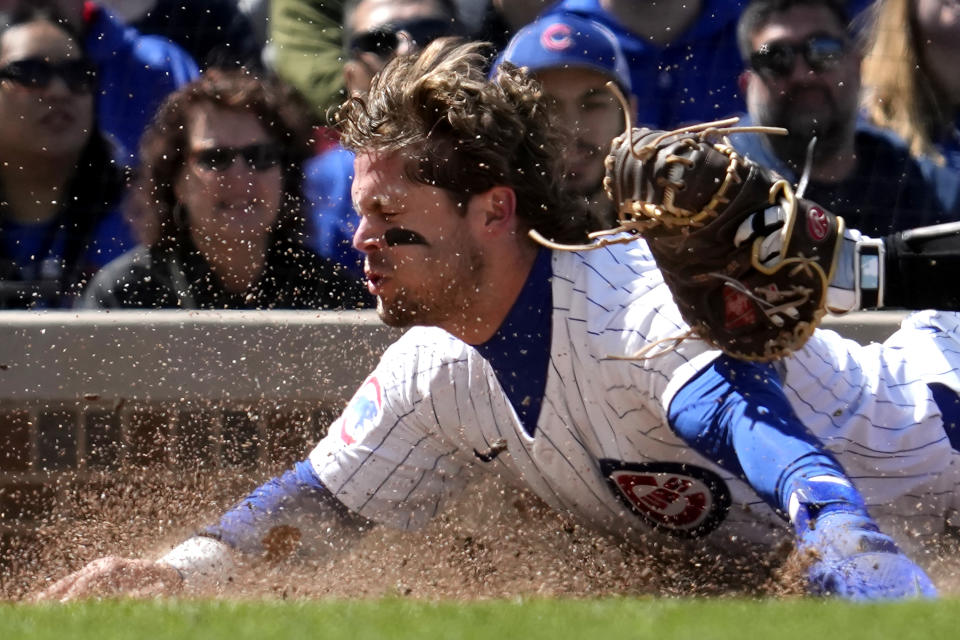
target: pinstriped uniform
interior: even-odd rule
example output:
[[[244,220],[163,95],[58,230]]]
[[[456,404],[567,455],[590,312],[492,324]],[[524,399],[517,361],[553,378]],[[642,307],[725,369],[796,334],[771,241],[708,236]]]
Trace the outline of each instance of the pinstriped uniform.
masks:
[[[687,447],[665,422],[666,408],[677,390],[719,354],[695,339],[684,340],[674,349],[644,360],[617,359],[610,356],[630,356],[651,342],[680,335],[687,329],[644,244],[638,242],[579,253],[553,253],[551,352],[543,402],[534,436],[528,436],[490,365],[475,349],[437,328],[413,328],[394,344],[309,458],[321,481],[344,505],[371,519],[402,528],[418,528],[439,511],[445,500],[459,494],[475,473],[493,472],[531,489],[555,509],[569,512],[599,529],[623,535],[674,535],[769,542],[787,535],[787,526],[745,483]],[[802,419],[850,468],[855,482],[871,503],[894,504],[920,491],[925,513],[941,523],[954,484],[952,452],[925,383],[925,374],[905,363],[903,347],[863,347],[821,330],[798,356],[784,363],[783,379],[788,397]],[[940,354],[942,377],[954,384],[957,377],[944,345],[958,345],[946,330],[930,343],[930,354]],[[712,495],[703,497],[696,480],[660,474],[657,467],[701,470]],[[704,520],[714,503],[730,503],[711,524]],[[491,451],[502,441],[506,450],[484,463],[475,453]]]
[[[837,455],[849,477],[863,494],[873,515],[880,523],[894,531],[906,524],[917,535],[941,532],[946,518],[957,508],[960,458],[950,443],[928,384],[941,383],[960,393],[960,326],[955,313],[924,311],[908,315],[900,329],[882,344],[860,345],[830,331],[818,330],[805,348],[784,361],[786,371],[783,378],[786,394],[801,420]]]

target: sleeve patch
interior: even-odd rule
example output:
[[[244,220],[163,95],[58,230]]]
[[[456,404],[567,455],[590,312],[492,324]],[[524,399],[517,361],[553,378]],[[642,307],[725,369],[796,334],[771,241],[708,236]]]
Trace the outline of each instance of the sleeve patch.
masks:
[[[376,426],[382,414],[382,393],[380,384],[376,376],[370,376],[361,386],[349,403],[335,426],[336,431],[340,433],[340,438],[348,445],[352,445],[363,438],[366,433]]]

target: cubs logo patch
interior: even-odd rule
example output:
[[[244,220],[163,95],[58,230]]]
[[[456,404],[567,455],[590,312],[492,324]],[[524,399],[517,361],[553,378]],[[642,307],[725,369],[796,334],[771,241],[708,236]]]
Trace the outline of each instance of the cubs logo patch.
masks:
[[[600,461],[601,470],[614,492],[636,515],[653,528],[681,538],[696,538],[704,536],[716,529],[724,520],[731,504],[730,491],[720,476],[710,470],[690,464],[672,463],[629,463],[605,459]]]
[[[569,25],[562,23],[557,23],[547,27],[541,35],[540,42],[544,49],[551,51],[563,51],[573,46],[572,29]]]
[[[757,323],[758,319],[756,309],[748,297],[743,292],[725,286],[722,290],[724,313],[724,325],[725,329],[730,330],[751,326]]]
[[[374,427],[381,413],[382,405],[382,395],[380,383],[374,375],[366,380],[353,397],[340,417],[338,426],[341,438],[346,444],[351,445],[358,441],[368,430]]]
[[[829,230],[830,225],[825,212],[817,206],[811,206],[807,215],[807,221],[808,231],[811,239],[817,242],[824,240]]]

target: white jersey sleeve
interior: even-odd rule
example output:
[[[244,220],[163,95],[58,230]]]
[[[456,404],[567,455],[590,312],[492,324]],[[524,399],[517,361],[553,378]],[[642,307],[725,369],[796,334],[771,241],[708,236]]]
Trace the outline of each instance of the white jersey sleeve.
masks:
[[[439,511],[446,500],[460,492],[469,478],[470,451],[466,456],[459,445],[446,439],[437,427],[445,412],[457,412],[457,405],[438,397],[430,391],[435,385],[455,390],[458,385],[467,386],[467,380],[458,380],[465,345],[440,329],[414,328],[388,349],[375,370],[362,384],[341,415],[331,426],[328,433],[310,454],[310,461],[324,485],[351,510],[373,520],[398,528],[416,528],[424,524]]]
[[[863,495],[875,516],[889,511],[918,521],[933,514],[936,526],[942,527],[944,512],[958,501],[952,499],[957,487],[956,454],[945,431],[940,409],[935,402],[929,384],[940,383],[960,393],[960,324],[955,313],[924,311],[908,316],[901,329],[883,344],[862,345],[819,328],[803,348],[782,362],[785,393],[803,423],[837,456],[847,473]]]

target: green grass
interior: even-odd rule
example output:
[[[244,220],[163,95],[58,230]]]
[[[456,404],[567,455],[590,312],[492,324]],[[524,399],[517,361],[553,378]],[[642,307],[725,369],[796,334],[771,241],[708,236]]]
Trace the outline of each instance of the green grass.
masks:
[[[776,640],[919,639],[957,638],[960,634],[960,600],[861,605],[819,600],[742,601],[734,600],[642,600],[625,598],[597,600],[535,600],[431,603],[411,600],[278,602],[114,601],[61,605],[0,604],[0,639],[72,639],[83,640],[198,638],[205,640],[336,638],[359,640],[376,638],[429,640],[487,638],[496,640],[545,638],[550,640],[607,638],[614,639],[698,640],[749,639]]]

